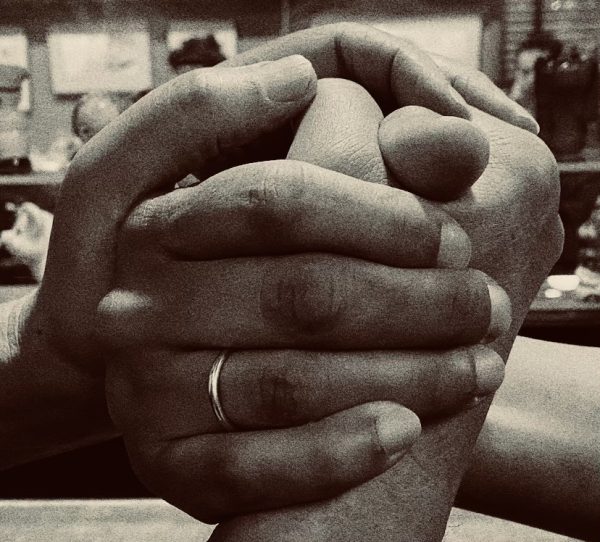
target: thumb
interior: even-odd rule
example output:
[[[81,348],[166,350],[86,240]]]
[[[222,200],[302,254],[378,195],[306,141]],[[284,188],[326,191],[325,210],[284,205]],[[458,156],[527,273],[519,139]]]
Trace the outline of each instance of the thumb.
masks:
[[[422,107],[408,106],[394,111],[382,121],[379,131],[379,141],[381,152],[389,169],[393,184],[426,198],[441,201],[457,199],[477,181],[487,166],[489,157],[489,143],[485,134],[470,121],[456,117],[444,116]]]
[[[371,182],[386,184],[387,174],[378,143],[378,131],[383,115],[378,105],[363,87],[349,80],[331,78],[319,80],[318,92],[311,106],[305,114],[299,126],[293,142],[286,158],[304,161],[354,177]]]
[[[316,76],[310,63],[301,56],[292,56],[277,61],[237,68],[199,69],[180,76],[151,92],[123,113],[80,150],[67,172],[57,205],[45,277],[38,299],[62,323],[62,333],[82,336],[81,316],[94,312],[99,300],[108,291],[113,267],[118,226],[133,205],[151,193],[168,191],[188,173],[207,167],[232,149],[254,141],[282,126],[305,108],[314,96],[316,89]],[[80,311],[71,311],[73,306],[79,307]]]

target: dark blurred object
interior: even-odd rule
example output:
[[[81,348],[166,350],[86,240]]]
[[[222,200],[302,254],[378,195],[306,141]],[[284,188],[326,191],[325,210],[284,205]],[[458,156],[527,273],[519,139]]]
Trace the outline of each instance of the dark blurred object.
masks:
[[[590,289],[589,296],[596,296],[600,295],[600,197],[597,197],[595,204],[587,220],[581,224],[578,230],[579,249],[578,254],[578,265],[575,273],[580,279],[582,284]]]
[[[559,160],[576,160],[580,158],[578,154],[585,147],[588,121],[595,120],[597,115],[598,93],[598,67],[596,55],[586,58],[582,58],[576,48],[572,47],[556,58],[540,59],[536,64],[535,91],[537,106],[536,117],[540,126],[540,135]]]
[[[552,273],[557,274],[574,273],[579,261],[579,251],[580,243],[578,233],[579,228],[588,218],[594,208],[596,199],[600,194],[600,184],[597,173],[572,174],[564,173],[561,176],[561,186],[560,215],[563,222],[565,233],[564,249],[560,258],[554,267]]]
[[[122,439],[117,439],[20,466],[0,473],[0,499],[15,499],[128,498],[153,497],[138,481],[131,469]]]
[[[227,59],[222,52],[219,44],[214,35],[211,34],[204,37],[191,38],[184,42],[180,48],[173,51],[169,54],[168,60],[173,69],[179,74],[194,69],[204,67],[211,67]]]
[[[510,97],[525,108],[530,113],[535,116],[537,112],[535,92],[535,66],[539,59],[554,59],[558,57],[562,50],[562,43],[556,39],[552,34],[541,31],[534,31],[522,44],[516,55],[516,66],[514,79],[509,94]]]
[[[14,157],[8,158],[0,159],[0,175],[13,174],[28,174],[32,172],[31,164],[29,158],[25,157]]]

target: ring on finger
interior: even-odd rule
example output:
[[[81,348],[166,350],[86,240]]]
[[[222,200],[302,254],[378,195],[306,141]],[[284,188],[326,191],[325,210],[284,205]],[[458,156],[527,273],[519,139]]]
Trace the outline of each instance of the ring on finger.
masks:
[[[211,368],[208,379],[208,392],[212,408],[216,418],[224,430],[229,432],[236,431],[235,427],[227,417],[222,406],[219,395],[219,379],[222,368],[224,364],[230,355],[230,351],[225,349],[219,352]]]

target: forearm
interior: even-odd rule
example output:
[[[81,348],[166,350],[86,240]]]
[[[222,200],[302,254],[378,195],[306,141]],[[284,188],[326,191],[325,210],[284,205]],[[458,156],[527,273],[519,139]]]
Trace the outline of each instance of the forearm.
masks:
[[[103,376],[84,374],[62,360],[58,354],[48,347],[43,339],[41,329],[36,330],[29,317],[35,298],[34,294],[0,305],[0,468],[5,468],[71,449],[112,436],[114,431],[105,408]]]
[[[506,379],[495,399],[477,444],[473,463],[466,476],[460,494],[461,504],[484,511],[491,511],[517,520],[531,522],[544,528],[566,532],[573,536],[588,537],[600,530],[600,349],[552,343],[520,338],[516,343],[510,358]]]

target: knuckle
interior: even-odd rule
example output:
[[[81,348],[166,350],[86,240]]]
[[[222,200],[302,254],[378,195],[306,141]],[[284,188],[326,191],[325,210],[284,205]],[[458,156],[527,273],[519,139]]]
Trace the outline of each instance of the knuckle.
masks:
[[[480,87],[491,83],[491,82],[487,76],[478,70],[468,67],[460,65],[459,67],[455,62],[454,64],[457,70],[450,81],[453,87],[460,92],[469,89]]]
[[[162,203],[160,199],[156,199],[147,200],[136,206],[129,214],[123,223],[119,233],[119,247],[125,247],[125,250],[120,250],[120,253],[128,254],[131,247],[145,247],[150,246],[154,248],[157,246],[163,246],[164,242],[160,237],[164,236],[170,227],[178,231],[181,213],[176,212],[168,206]],[[158,244],[156,236],[159,235]]]
[[[262,168],[254,169],[242,186],[241,199],[241,205],[251,228],[272,231],[276,230],[278,235],[288,233],[301,217],[302,201],[306,186],[306,174],[305,165],[299,162],[281,163],[284,161],[275,161],[270,164],[269,170],[265,172]]]
[[[321,486],[322,490],[337,493],[359,481],[371,478],[384,469],[388,459],[388,455],[382,444],[377,424],[376,412],[372,412],[359,422],[347,420],[347,427],[337,427],[330,433],[330,446],[322,446],[316,449],[310,464],[315,466],[316,479],[314,483]],[[322,477],[321,473],[330,473],[328,477]]]
[[[209,105],[214,94],[214,78],[211,77],[212,73],[204,69],[197,69],[175,78],[168,83],[165,89],[166,93],[165,98],[168,104],[175,108],[180,112],[187,115],[200,110]],[[180,118],[187,118],[184,115]]]
[[[293,260],[295,265],[289,260],[283,267],[279,266],[264,275],[260,296],[261,313],[265,319],[281,327],[285,331],[307,335],[325,334],[334,330],[340,323],[347,309],[349,281],[343,266],[334,265],[336,260],[326,262],[321,258],[310,256],[303,256]]]
[[[260,409],[267,421],[282,427],[296,425],[302,422],[302,407],[299,396],[302,385],[302,377],[298,368],[286,363],[268,364],[263,367],[259,379],[259,387]]]
[[[129,290],[115,289],[106,295],[99,303],[95,316],[95,339],[106,348],[119,349],[137,344],[142,346],[148,338],[146,333],[145,326],[146,321],[143,315],[148,315],[151,311],[152,301],[143,295]]]
[[[272,161],[267,172],[262,168],[253,168],[239,189],[239,206],[244,215],[249,228],[259,234],[276,234],[280,241],[288,241],[294,238],[295,234],[300,228],[306,214],[306,206],[307,176],[306,165],[301,162],[285,161]]]
[[[328,26],[334,35],[342,37],[350,37],[358,35],[363,34],[369,31],[369,26],[356,22],[348,21],[341,21],[343,22],[334,23]]]
[[[492,132],[490,141],[492,146],[491,153],[499,164],[510,173],[512,177],[519,180],[524,201],[532,204],[539,209],[539,198],[544,198],[545,204],[543,209],[558,209],[560,190],[559,174],[557,161],[548,147],[540,138],[525,130],[503,123]]]
[[[449,282],[444,290],[444,297],[442,301],[443,309],[440,314],[443,319],[448,340],[453,344],[464,344],[476,340],[480,340],[485,334],[489,322],[483,313],[484,307],[488,306],[486,301],[489,297],[487,286],[486,274],[473,268],[466,271],[458,271],[455,276],[456,280]]]

